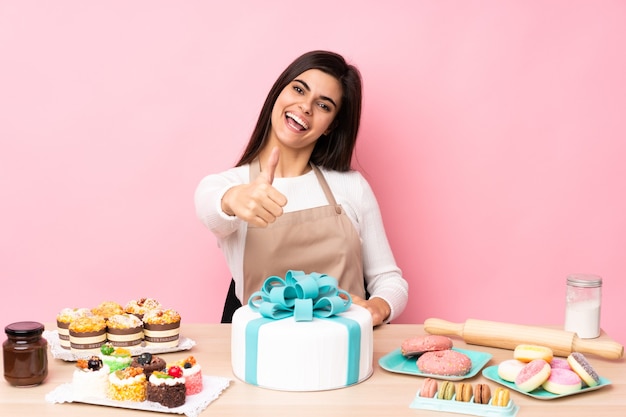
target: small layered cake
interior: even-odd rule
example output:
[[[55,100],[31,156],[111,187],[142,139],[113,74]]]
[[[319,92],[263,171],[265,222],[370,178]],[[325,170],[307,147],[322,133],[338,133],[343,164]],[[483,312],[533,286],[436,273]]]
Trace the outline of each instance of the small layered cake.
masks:
[[[203,388],[203,381],[202,377],[201,366],[197,364],[196,360],[194,356],[190,356],[185,359],[181,361],[176,362],[176,365],[182,369],[185,378],[186,384],[186,395],[193,395],[202,392]]]
[[[147,311],[154,310],[162,308],[160,303],[156,300],[151,298],[141,298],[136,300],[132,300],[127,303],[125,307],[125,312],[127,313],[136,315],[139,319],[143,319],[143,317]]]
[[[107,321],[107,339],[113,346],[124,347],[128,347],[140,345],[143,340],[143,323],[136,315],[124,313],[126,314],[117,314],[110,317]]]
[[[141,368],[126,367],[125,369],[116,371],[109,374],[109,385],[107,391],[107,398],[117,401],[133,401],[138,402],[145,401],[147,396],[147,382],[146,377]]]
[[[85,317],[93,315],[90,309],[86,308],[63,308],[59,313],[56,319],[57,323],[57,327],[60,346],[65,349],[70,349],[71,347],[69,339],[69,326],[71,322],[81,317]]]
[[[171,408],[179,407],[185,403],[186,397],[186,390],[185,386],[186,382],[182,369],[175,365],[168,368],[164,371],[154,371],[149,379],[147,390],[147,397],[148,401],[157,402],[166,407]]]
[[[108,386],[109,376],[109,369],[98,356],[92,356],[88,359],[81,359],[77,360],[72,380],[73,398],[77,400],[87,398],[106,398],[106,394]]]
[[[134,357],[132,361],[130,366],[134,367],[138,367],[143,369],[147,379],[149,379],[151,375],[154,371],[163,371],[166,367],[166,363],[163,359],[148,352],[145,352],[138,356],[139,357]]]
[[[131,353],[128,349],[119,347],[114,347],[111,343],[107,343],[102,346],[100,350],[102,357],[103,362],[110,368],[110,372],[113,372],[124,369],[130,366],[132,359]]]
[[[159,309],[147,311],[143,318],[144,332],[144,338],[146,346],[165,347],[178,347],[181,317],[177,311],[170,309]]]
[[[99,316],[89,316],[87,317],[81,317],[71,322],[69,326],[69,338],[71,350],[80,357],[86,357],[94,353],[98,353],[100,348],[106,341],[106,324],[105,319]]]
[[[102,302],[91,310],[93,314],[103,317],[105,320],[114,315],[119,314],[124,314],[124,309],[119,303],[112,301],[105,301]]]

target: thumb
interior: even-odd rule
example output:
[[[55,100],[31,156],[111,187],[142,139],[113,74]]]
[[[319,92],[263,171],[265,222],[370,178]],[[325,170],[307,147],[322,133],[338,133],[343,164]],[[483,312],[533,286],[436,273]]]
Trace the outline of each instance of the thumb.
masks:
[[[280,155],[280,151],[278,147],[273,148],[268,160],[267,167],[267,171],[264,173],[269,183],[272,184],[274,178],[274,174],[279,160]]]

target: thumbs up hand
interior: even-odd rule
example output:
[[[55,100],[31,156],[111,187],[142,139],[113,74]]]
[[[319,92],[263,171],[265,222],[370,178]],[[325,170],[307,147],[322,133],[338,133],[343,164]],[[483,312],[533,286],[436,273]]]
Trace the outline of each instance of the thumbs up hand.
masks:
[[[265,227],[276,220],[276,218],[283,214],[283,208],[287,202],[286,197],[272,186],[274,175],[279,159],[279,148],[274,148],[269,157],[267,166],[254,181],[248,184],[244,184],[236,186],[230,189],[224,194],[221,204],[222,209],[227,215],[235,216],[253,225],[260,227]]]

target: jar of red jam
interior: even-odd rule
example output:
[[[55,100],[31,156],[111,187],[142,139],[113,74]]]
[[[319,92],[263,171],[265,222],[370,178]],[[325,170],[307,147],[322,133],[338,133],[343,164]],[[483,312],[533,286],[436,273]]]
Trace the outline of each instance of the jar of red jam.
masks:
[[[31,321],[24,321],[10,324],[5,327],[5,331],[7,338],[3,344],[4,378],[12,385],[18,387],[26,387],[39,385],[44,381],[48,373],[47,342],[42,336],[44,329],[44,325],[40,323]]]

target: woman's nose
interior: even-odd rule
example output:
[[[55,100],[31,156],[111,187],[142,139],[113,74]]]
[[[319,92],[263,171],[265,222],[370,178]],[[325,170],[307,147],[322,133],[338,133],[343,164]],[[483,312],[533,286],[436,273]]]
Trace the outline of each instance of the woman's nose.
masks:
[[[311,107],[310,103],[306,102],[302,102],[299,106],[302,112],[308,115],[310,115],[311,111]]]

